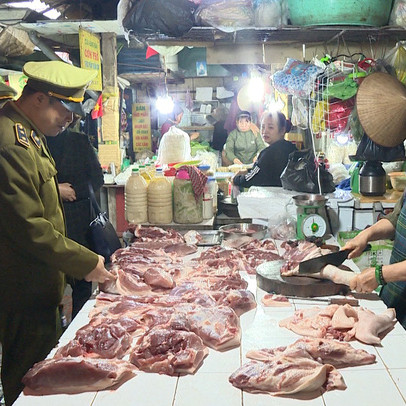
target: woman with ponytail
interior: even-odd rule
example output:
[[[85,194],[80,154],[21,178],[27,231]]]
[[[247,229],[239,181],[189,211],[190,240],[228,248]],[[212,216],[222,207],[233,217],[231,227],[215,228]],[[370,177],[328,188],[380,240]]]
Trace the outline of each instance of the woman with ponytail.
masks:
[[[242,187],[247,188],[251,186],[281,186],[280,176],[287,164],[289,154],[297,149],[295,145],[284,139],[285,134],[291,130],[291,122],[287,120],[284,114],[280,112],[274,112],[272,113],[266,113],[261,123],[261,134],[263,141],[269,146],[262,150],[252,168],[246,173],[239,173],[233,179],[233,184]]]

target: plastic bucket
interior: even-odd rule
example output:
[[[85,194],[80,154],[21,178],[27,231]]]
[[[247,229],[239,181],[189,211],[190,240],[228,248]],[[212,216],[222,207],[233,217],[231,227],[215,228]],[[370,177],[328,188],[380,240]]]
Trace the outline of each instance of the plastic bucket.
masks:
[[[392,0],[288,0],[291,23],[294,25],[356,25],[379,26],[387,25],[392,7]]]

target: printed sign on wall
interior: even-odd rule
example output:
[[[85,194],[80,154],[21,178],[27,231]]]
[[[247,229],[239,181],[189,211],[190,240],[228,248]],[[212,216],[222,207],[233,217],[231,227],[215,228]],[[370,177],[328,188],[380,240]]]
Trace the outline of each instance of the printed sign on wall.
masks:
[[[150,112],[150,108],[149,104],[143,103],[134,103],[132,110],[133,137],[133,148],[134,152],[142,151],[146,149],[151,151],[151,131]]]
[[[94,80],[91,83],[88,89],[98,91],[102,91],[101,59],[100,56],[100,40],[98,36],[91,33],[79,27],[80,60],[82,68],[92,70],[97,70],[98,74]]]

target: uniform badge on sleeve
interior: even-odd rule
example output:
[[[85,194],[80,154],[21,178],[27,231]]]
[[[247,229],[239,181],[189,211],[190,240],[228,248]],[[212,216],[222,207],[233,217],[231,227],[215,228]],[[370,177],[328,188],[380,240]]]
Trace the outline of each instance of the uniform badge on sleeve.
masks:
[[[18,142],[22,145],[26,147],[29,147],[30,145],[26,132],[25,128],[20,123],[16,123],[14,127],[15,131],[16,138]]]
[[[36,134],[34,130],[31,130],[30,136],[33,141],[35,145],[38,149],[40,148],[42,143],[40,137]]]

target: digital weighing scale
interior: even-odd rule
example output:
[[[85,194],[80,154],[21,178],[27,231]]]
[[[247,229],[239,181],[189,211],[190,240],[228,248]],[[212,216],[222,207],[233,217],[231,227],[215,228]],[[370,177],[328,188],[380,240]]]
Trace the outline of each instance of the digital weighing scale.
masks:
[[[297,195],[293,197],[293,199],[297,207],[297,226],[296,233],[298,239],[304,239],[307,237],[318,237],[323,238],[327,232],[327,223],[324,216],[326,212],[325,209],[327,198],[321,195],[311,194],[306,194],[302,195]]]

